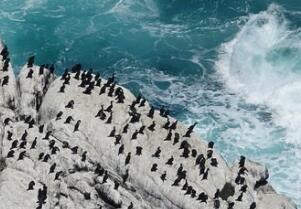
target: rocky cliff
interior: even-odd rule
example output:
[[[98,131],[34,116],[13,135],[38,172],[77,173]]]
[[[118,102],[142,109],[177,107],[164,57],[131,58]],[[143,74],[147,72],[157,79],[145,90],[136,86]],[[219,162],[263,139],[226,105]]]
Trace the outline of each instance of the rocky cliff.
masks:
[[[99,75],[82,69],[80,65],[76,65],[59,77],[54,74],[54,67],[50,65],[36,66],[32,56],[15,79],[7,49],[1,44],[0,67],[0,203],[0,209],[67,208],[73,209],[120,208],[159,208],[163,209],[172,208],[194,209],[199,208],[284,209],[292,209],[297,207],[285,197],[276,193],[268,182],[269,173],[264,166],[241,157],[233,166],[229,166],[214,148],[213,142],[207,143],[193,132],[194,125],[187,128],[168,115],[168,111],[163,109],[157,110],[150,106],[142,96],[136,97],[126,89],[116,84],[113,76],[106,80]]]

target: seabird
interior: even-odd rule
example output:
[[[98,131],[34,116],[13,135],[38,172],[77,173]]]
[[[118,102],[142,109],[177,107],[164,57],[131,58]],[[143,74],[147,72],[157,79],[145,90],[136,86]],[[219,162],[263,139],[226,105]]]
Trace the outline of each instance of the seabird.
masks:
[[[51,154],[54,155],[55,155],[57,151],[60,151],[60,149],[56,146],[52,148],[54,149],[51,150]]]
[[[123,154],[124,150],[124,145],[122,144],[119,148],[118,155]]]
[[[55,70],[54,64],[51,64],[49,68],[50,73],[53,74]]]
[[[116,129],[114,125],[113,128],[108,137],[114,137],[115,135]]]
[[[73,109],[74,107],[74,100],[70,100],[66,106],[64,107],[67,108]]]
[[[173,164],[174,159],[172,155],[171,158],[170,157],[166,163],[168,165],[173,165]]]
[[[163,140],[166,141],[171,141],[172,133],[172,132],[170,129],[165,139]]]
[[[64,171],[60,171],[56,173],[55,176],[54,181],[59,180],[61,180],[59,178],[61,174],[62,176],[63,172]]]
[[[211,160],[211,164],[213,167],[217,167],[218,165],[217,159],[216,158],[212,158]]]
[[[47,161],[51,158],[49,154],[46,154],[44,157],[43,162],[49,162]]]
[[[39,68],[39,75],[43,75],[44,73],[44,71],[45,65],[41,65]]]
[[[240,190],[241,192],[245,193],[247,190],[248,186],[247,185],[243,185]]]
[[[43,133],[44,125],[45,124],[43,124],[39,126],[39,133]]]
[[[157,166],[159,166],[155,163],[152,165],[151,172],[156,172],[157,170]]]
[[[35,60],[35,56],[31,56],[30,58],[29,56],[27,63],[27,67],[29,68],[33,67],[34,62]]]
[[[133,209],[133,203],[131,201],[130,204],[128,207],[128,209]]]
[[[207,168],[203,175],[202,180],[206,180],[208,177],[209,168]]]
[[[187,180],[185,180],[185,184],[183,185],[182,190],[187,190],[188,186],[188,184]]]
[[[23,134],[24,135],[22,135],[20,140],[22,141],[26,141],[26,139],[28,135],[27,131],[25,130]]]
[[[85,162],[87,157],[87,151],[84,151],[81,157],[81,161]]]
[[[175,130],[177,125],[177,122],[179,121],[175,121],[174,124],[173,122],[169,128],[173,130]]]
[[[207,159],[210,159],[212,157],[213,153],[213,151],[211,150],[207,150]]]
[[[131,156],[131,152],[129,152],[125,160],[125,165],[129,164],[130,162]]]
[[[4,121],[3,121],[5,126],[9,125],[9,122],[13,121],[9,118],[5,118]]]
[[[213,149],[214,143],[215,142],[211,141],[208,143],[208,148]]]
[[[13,133],[8,130],[7,133],[7,140],[10,141],[12,140]]]
[[[115,145],[120,144],[121,140],[121,138],[122,138],[120,134],[116,135],[115,136],[115,142],[114,143]]]
[[[137,139],[138,131],[136,129],[135,131],[132,135],[131,140]]]
[[[169,129],[170,122],[168,117],[167,119],[167,121],[162,127],[165,129]]]
[[[26,151],[22,151],[19,155],[18,160],[23,160],[26,153]]]
[[[2,86],[4,86],[8,84],[9,80],[9,76],[8,75],[3,77]]]
[[[123,129],[123,132],[121,133],[127,133],[128,131],[129,124],[126,124]]]
[[[140,156],[142,153],[143,148],[141,146],[137,146],[136,149],[136,155]]]
[[[141,126],[138,132],[140,133],[138,134],[144,134],[144,132],[145,126],[143,126],[145,125]]]
[[[164,171],[164,172],[160,177],[163,182],[166,180],[166,171]]]
[[[141,116],[142,115],[136,112],[129,115],[131,115],[132,116],[130,122],[131,123],[135,123],[139,122]]]
[[[100,91],[99,95],[104,94],[106,90],[106,87],[108,86],[104,85],[103,85],[100,90]]]
[[[63,112],[61,110],[56,116],[56,120],[60,120],[62,115],[63,115]]]
[[[32,78],[33,72],[35,72],[31,69],[30,69],[26,77],[27,78]]]
[[[243,195],[243,191],[238,197],[236,200],[237,201],[242,201]]]
[[[153,118],[155,110],[153,106],[151,106],[149,113],[147,115],[148,117]]]
[[[200,200],[202,202],[207,203],[208,198],[208,194],[207,196],[204,192],[201,192],[198,197],[197,200]]]
[[[3,70],[2,68],[3,71],[8,71],[9,63],[10,62],[10,58],[6,58],[8,59],[5,59],[3,66]]]
[[[91,198],[91,197],[90,193],[86,192],[83,193],[85,194],[83,194],[85,199],[88,200],[92,199]]]
[[[109,106],[105,109],[105,111],[110,112],[112,111],[113,105],[113,101],[111,101]]]
[[[14,150],[10,150],[7,155],[7,158],[13,158],[14,156],[15,151]]]
[[[217,189],[214,195],[214,199],[215,199],[219,198],[220,194],[220,190],[218,189]]]
[[[228,202],[228,208],[226,209],[233,209],[233,208],[235,204],[234,202]]]
[[[75,121],[74,120],[72,116],[68,116],[65,121],[64,123],[66,124],[70,124],[71,121]]]
[[[259,188],[261,186],[263,186],[267,184],[268,182],[266,179],[262,178],[260,180],[256,181],[254,188],[255,190]]]
[[[183,136],[186,137],[190,137],[192,132],[193,132],[194,127],[198,124],[195,122],[194,124],[189,127],[188,128],[188,129],[185,135]]]
[[[155,124],[156,126],[155,121],[151,122],[153,123],[147,128],[151,131],[154,131],[155,129]]]
[[[243,156],[240,157],[239,165],[240,169],[242,167],[244,167],[246,158]]]
[[[79,130],[79,125],[80,127],[81,120],[78,120],[75,125],[73,133],[74,132],[75,132]]]
[[[50,134],[51,136],[52,131],[47,131],[44,138],[42,139],[45,140],[49,140]]]
[[[36,136],[33,142],[32,142],[30,150],[31,149],[35,149],[37,142],[37,138]]]
[[[28,126],[29,130],[31,128],[33,128],[34,123],[35,125],[35,120],[33,118],[29,121]]]
[[[75,147],[71,148],[72,154],[77,154],[78,150],[78,146],[73,146]]]
[[[256,202],[252,202],[250,206],[250,209],[255,209],[256,207]]]
[[[153,157],[160,158],[161,149],[160,146],[159,146],[156,151],[152,156]]]
[[[189,149],[185,147],[181,156],[180,157],[188,158],[190,153],[190,150]]]
[[[65,84],[64,84],[60,87],[59,92],[60,93],[64,93],[65,91],[64,92],[65,88]]]
[[[19,146],[20,149],[26,149],[26,147],[27,141],[22,141]]]
[[[104,108],[102,104],[101,107],[101,108],[98,112],[95,117],[98,117],[102,120],[106,119],[106,114],[104,112]]]
[[[146,100],[147,99],[143,98],[140,103],[139,106],[140,107],[144,107],[145,105]]]
[[[56,163],[53,163],[50,168],[49,173],[49,174],[54,172],[56,167]]]
[[[196,149],[192,149],[191,152],[191,156],[195,158],[197,155],[197,150]]]
[[[30,181],[29,185],[28,186],[27,191],[32,190],[34,190],[35,182],[34,181]]]
[[[113,112],[110,112],[110,115],[106,122],[107,124],[111,124],[112,122],[112,120]]]
[[[18,140],[14,140],[12,143],[10,150],[11,149],[12,149],[16,148],[18,144]]]
[[[174,138],[174,140],[173,145],[177,144],[179,141],[180,137],[179,133],[176,132]]]
[[[61,78],[61,80],[64,80],[69,74],[69,70],[70,69],[66,68]]]

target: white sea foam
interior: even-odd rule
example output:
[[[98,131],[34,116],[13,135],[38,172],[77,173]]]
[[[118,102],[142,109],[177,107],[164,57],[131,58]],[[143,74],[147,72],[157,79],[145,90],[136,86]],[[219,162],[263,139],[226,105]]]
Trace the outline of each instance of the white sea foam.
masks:
[[[298,127],[301,122],[301,60],[300,56],[301,50],[301,34],[299,30],[293,31],[289,29],[289,24],[283,15],[281,8],[275,5],[271,5],[268,10],[255,15],[251,15],[248,22],[243,26],[241,30],[232,41],[224,44],[221,49],[219,59],[216,63],[217,70],[222,74],[226,81],[226,84],[232,89],[244,95],[248,102],[259,104],[265,104],[275,110],[274,121],[287,129],[287,138],[288,142],[301,144],[301,129]]]
[[[136,18],[147,17],[156,17],[160,14],[157,7],[153,0],[143,0],[139,1],[131,0],[118,0],[111,8],[107,13],[112,13],[117,14],[125,18],[132,17]]]
[[[44,4],[47,3],[48,0],[26,0],[24,3],[23,11],[24,10],[26,10],[38,8]]]
[[[253,136],[259,136],[258,141],[261,134],[266,134],[260,139],[269,143],[271,145],[258,154],[257,158],[262,158],[262,162],[267,163],[272,171],[272,179],[276,188],[288,195],[296,201],[301,198],[298,193],[301,189],[300,166],[301,154],[301,130],[299,127],[301,120],[301,33],[300,29],[290,29],[290,22],[286,19],[282,8],[273,3],[267,10],[256,14],[250,15],[247,22],[233,39],[233,40],[222,45],[220,49],[219,57],[215,64],[217,70],[225,81],[226,86],[233,91],[244,98],[247,102],[267,106],[272,112],[272,120],[275,128],[267,129],[261,131],[260,127],[253,127]],[[258,150],[263,148],[259,145]],[[286,131],[281,131],[281,127]],[[261,145],[261,140],[257,142]]]

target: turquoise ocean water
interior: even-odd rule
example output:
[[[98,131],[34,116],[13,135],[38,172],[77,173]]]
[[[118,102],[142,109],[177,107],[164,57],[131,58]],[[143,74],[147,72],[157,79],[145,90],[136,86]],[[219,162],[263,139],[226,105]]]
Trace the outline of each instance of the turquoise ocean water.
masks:
[[[290,197],[301,207],[301,127],[301,52],[301,1],[295,0],[159,0],[0,0],[0,36],[10,49],[16,73],[24,63],[28,56],[36,54],[38,64],[55,63],[58,72],[62,72],[64,68],[79,62],[87,68],[93,68],[106,77],[115,71],[119,82],[129,88],[137,94],[141,92],[154,105],[165,104],[171,111],[172,115],[187,124],[198,121],[198,133],[206,139],[216,142],[216,146],[230,164],[241,155],[268,165],[270,173],[270,180],[277,191]]]

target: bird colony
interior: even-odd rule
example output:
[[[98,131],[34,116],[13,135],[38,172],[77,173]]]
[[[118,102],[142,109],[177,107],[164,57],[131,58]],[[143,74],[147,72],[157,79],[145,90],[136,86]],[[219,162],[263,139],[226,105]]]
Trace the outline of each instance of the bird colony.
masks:
[[[0,47],[0,203],[0,209],[111,209],[115,208],[130,209],[280,209],[293,209],[297,207],[287,198],[278,194],[268,182],[269,175],[266,167],[251,161],[242,156],[230,167],[215,149],[213,141],[208,143],[201,139],[194,131],[196,124],[186,127],[169,115],[169,111],[163,107],[156,108],[150,105],[142,95],[135,96],[127,89],[118,85],[114,74],[105,80],[99,73],[84,69],[80,64],[73,65],[60,76],[55,76],[55,66],[48,64],[37,66],[34,57],[30,57],[17,76],[14,75],[7,48],[3,43]]]

